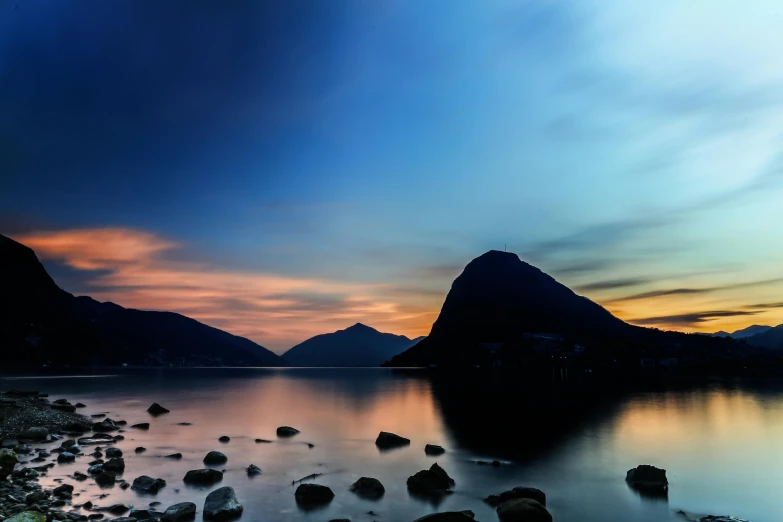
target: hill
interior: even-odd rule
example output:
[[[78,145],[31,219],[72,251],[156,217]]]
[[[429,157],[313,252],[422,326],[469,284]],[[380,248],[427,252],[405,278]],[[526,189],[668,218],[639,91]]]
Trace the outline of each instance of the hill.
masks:
[[[774,350],[783,350],[783,324],[775,327],[768,327],[760,333],[743,338],[747,343],[753,346]]]
[[[38,364],[45,363],[79,365],[90,364],[104,364],[214,366],[234,365],[251,366],[286,366],[279,356],[247,339],[230,334],[176,313],[127,309],[113,303],[101,303],[87,296],[76,297],[58,287],[31,249],[0,234],[0,345],[4,362],[10,364]]]
[[[321,367],[371,367],[378,366],[417,343],[424,338],[419,338],[412,340],[405,336],[379,332],[377,329],[358,323],[350,327],[332,333],[317,335],[293,347],[281,356],[292,366],[306,367],[310,366]]]

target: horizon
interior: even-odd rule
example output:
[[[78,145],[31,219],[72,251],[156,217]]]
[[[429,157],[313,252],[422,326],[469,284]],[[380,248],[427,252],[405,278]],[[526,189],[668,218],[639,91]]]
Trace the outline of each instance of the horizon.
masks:
[[[688,332],[731,332],[756,324],[783,324],[783,244],[775,240],[783,222],[780,136],[783,132],[783,72],[773,51],[783,44],[777,21],[783,9],[774,2],[714,9],[705,1],[679,5],[630,6],[616,1],[577,5],[403,5],[235,2],[230,5],[121,2],[34,2],[0,2],[0,233],[32,248],[57,284],[66,291],[131,308],[178,312],[281,353],[304,340],[358,322],[412,339],[429,333],[451,284],[470,260],[490,249],[505,249],[631,324]]]

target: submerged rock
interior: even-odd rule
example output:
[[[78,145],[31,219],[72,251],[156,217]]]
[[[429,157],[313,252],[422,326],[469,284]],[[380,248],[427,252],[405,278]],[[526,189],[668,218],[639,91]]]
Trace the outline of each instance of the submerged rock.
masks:
[[[466,510],[465,511],[453,512],[445,512],[430,514],[415,520],[414,522],[474,522],[475,515],[472,511]]]
[[[144,430],[148,430],[150,426],[150,424],[148,423],[139,423],[137,424],[131,425],[131,428],[139,429]]]
[[[298,504],[309,506],[329,503],[334,498],[334,494],[329,487],[321,485],[307,483],[309,484],[300,484],[295,492],[295,499]]]
[[[527,498],[519,498],[509,500],[501,504],[497,509],[497,515],[501,522],[552,522],[552,515],[540,503],[535,500]]]
[[[259,467],[254,464],[250,464],[252,465],[249,465],[246,471],[249,476],[257,475],[262,473],[262,471]]]
[[[300,431],[292,427],[288,426],[281,426],[277,428],[276,433],[278,437],[290,437],[300,433]]]
[[[256,438],[255,441],[255,443],[273,443],[271,442],[273,441],[264,439]]]
[[[165,455],[164,458],[176,459],[177,460],[181,459],[183,457],[181,453],[175,453],[173,454]]]
[[[410,444],[410,440],[393,433],[381,431],[375,441],[376,446],[382,449],[389,449],[399,447],[406,446]]]
[[[666,475],[666,470],[649,465],[641,465],[628,471],[626,477],[626,482],[631,486],[638,489],[666,489],[668,486],[668,481]]]
[[[10,449],[4,448],[0,450],[0,480],[4,480],[6,477],[12,473],[15,466],[18,462],[18,457],[16,453]]]
[[[223,474],[221,471],[213,469],[205,468],[206,469],[191,470],[187,472],[183,480],[183,483],[195,485],[209,485],[221,481],[223,478]]]
[[[360,477],[355,483],[351,485],[349,489],[361,497],[371,499],[377,499],[383,496],[385,492],[385,488],[378,479],[369,477]]]
[[[151,494],[156,494],[161,488],[166,486],[165,480],[158,478],[154,478],[144,475],[135,478],[130,489],[144,493]]]
[[[191,502],[184,502],[175,504],[167,508],[161,517],[161,522],[185,522],[194,519],[196,514],[196,505]]]
[[[208,465],[217,465],[226,463],[227,459],[226,455],[220,452],[216,451],[211,451],[204,457],[203,462]]]
[[[445,453],[445,449],[442,447],[438,445],[427,444],[426,446],[425,444],[425,454],[428,455],[434,456],[441,455]]]
[[[159,415],[167,413],[171,412],[170,411],[159,404],[157,403],[153,403],[147,410],[147,412],[153,415]]]
[[[509,500],[520,498],[527,498],[535,500],[543,506],[546,506],[546,496],[544,492],[536,488],[528,487],[517,487],[496,495],[490,495],[484,499],[485,502],[494,507],[499,505]]]
[[[450,488],[455,484],[454,480],[447,474],[445,470],[436,463],[434,463],[429,470],[422,470],[407,479],[407,486],[409,490],[415,493],[426,495],[437,495],[450,492]]]
[[[110,506],[107,510],[108,512],[113,514],[118,515],[128,512],[131,508],[129,506],[122,504],[117,504]]]
[[[206,498],[203,513],[204,520],[229,520],[237,517],[241,515],[244,507],[237,500],[234,489],[230,487],[222,487],[209,494]]]

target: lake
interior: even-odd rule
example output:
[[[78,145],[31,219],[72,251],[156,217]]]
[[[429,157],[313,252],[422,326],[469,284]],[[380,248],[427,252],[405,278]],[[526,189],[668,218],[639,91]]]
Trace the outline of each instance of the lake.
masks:
[[[127,481],[144,474],[165,479],[169,484],[153,497],[143,497],[129,489],[100,490],[90,481],[65,480],[76,486],[74,504],[91,500],[101,507],[120,502],[143,508],[156,499],[162,509],[176,502],[194,501],[200,510],[209,490],[185,486],[181,480],[188,470],[201,468],[205,453],[217,449],[229,457],[222,485],[233,486],[245,510],[242,521],[327,520],[346,517],[353,521],[410,521],[434,511],[473,509],[479,522],[498,520],[494,510],[480,499],[516,486],[535,486],[547,494],[547,507],[557,522],[660,522],[681,520],[675,510],[698,514],[728,514],[759,522],[777,522],[783,509],[783,382],[723,378],[676,384],[653,383],[618,393],[584,382],[570,382],[559,375],[545,379],[478,371],[451,374],[383,369],[147,369],[104,372],[100,374],[0,378],[0,389],[32,389],[87,404],[82,414],[106,413],[111,419],[151,423],[148,432],[127,428],[117,446],[125,453]],[[456,481],[454,493],[436,502],[409,495],[405,479],[437,461]],[[668,498],[648,498],[628,488],[624,481],[626,470],[644,462],[667,469],[670,483]],[[314,482],[331,487],[336,496],[323,510],[304,511],[295,504],[292,482],[314,473],[323,473]],[[378,501],[363,500],[347,490],[361,475],[380,479],[387,491]],[[88,457],[81,457],[72,464],[56,465],[41,482],[47,488],[76,471],[86,472]],[[381,453],[373,441],[383,429],[412,439],[408,447]],[[280,425],[291,425],[302,432],[291,439],[277,439],[275,432]],[[424,444],[441,444],[448,452],[438,457],[425,456]],[[154,401],[172,412],[152,418],[145,410]],[[264,474],[249,478],[244,469],[251,463],[259,466]],[[161,456],[180,451],[185,457],[178,462]],[[477,460],[501,460],[501,466],[478,465]],[[133,454],[136,446],[147,447],[145,454]],[[231,437],[229,444],[217,442],[223,434]],[[270,439],[273,443],[255,443],[256,438]]]

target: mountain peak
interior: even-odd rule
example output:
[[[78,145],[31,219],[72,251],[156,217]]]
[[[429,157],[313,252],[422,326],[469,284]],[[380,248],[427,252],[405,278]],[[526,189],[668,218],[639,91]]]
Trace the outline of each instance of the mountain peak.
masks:
[[[373,328],[363,324],[359,322],[358,322],[353,325],[345,329],[344,331],[356,332],[361,331],[377,331],[377,330]]]

